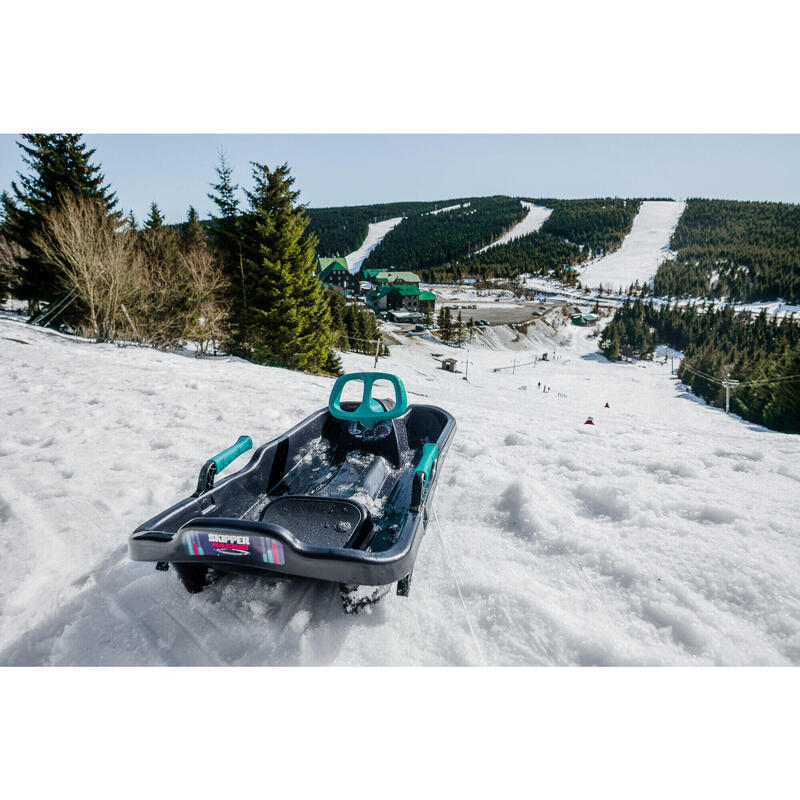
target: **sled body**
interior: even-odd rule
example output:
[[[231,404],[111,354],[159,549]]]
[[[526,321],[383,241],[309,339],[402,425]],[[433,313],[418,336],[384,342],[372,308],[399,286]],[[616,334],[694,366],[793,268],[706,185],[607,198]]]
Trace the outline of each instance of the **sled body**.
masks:
[[[443,409],[428,405],[406,405],[404,388],[400,407],[369,398],[360,404],[341,402],[341,389],[326,409],[319,410],[281,436],[257,448],[244,468],[214,484],[215,464],[228,462],[215,456],[201,471],[197,492],[142,524],[128,539],[131,560],[158,562],[161,568],[172,565],[189,591],[201,591],[212,574],[235,572],[298,576],[339,583],[350,589],[360,586],[383,586],[398,581],[406,593],[436,487],[439,471],[456,427],[455,418]],[[352,421],[358,418],[380,426],[381,438],[371,438]],[[246,437],[220,456],[243,446]]]

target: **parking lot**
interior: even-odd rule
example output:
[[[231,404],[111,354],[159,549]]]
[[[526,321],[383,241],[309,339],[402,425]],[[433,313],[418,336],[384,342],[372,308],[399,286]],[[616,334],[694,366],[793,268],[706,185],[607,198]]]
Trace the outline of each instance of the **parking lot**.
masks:
[[[464,322],[467,323],[470,319],[479,320],[486,320],[490,325],[529,322],[545,315],[554,308],[565,305],[564,301],[547,301],[543,303],[536,301],[528,301],[516,302],[505,300],[497,302],[477,300],[469,303],[455,302],[437,303],[437,312],[442,305],[446,305],[450,308],[453,318],[457,317],[460,310]],[[478,308],[464,308],[468,305],[474,305]]]

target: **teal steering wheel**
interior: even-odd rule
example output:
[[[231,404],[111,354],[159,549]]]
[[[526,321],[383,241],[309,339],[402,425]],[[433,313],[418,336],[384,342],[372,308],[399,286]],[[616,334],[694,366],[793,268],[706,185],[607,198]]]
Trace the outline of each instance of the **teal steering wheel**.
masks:
[[[331,392],[328,407],[330,414],[335,418],[351,422],[357,422],[366,427],[370,427],[381,421],[397,418],[406,412],[408,405],[405,387],[398,376],[388,373],[352,373],[341,376],[337,379]],[[364,386],[362,398],[358,407],[352,411],[345,411],[341,406],[341,395],[346,384],[355,380],[361,380]],[[395,406],[390,410],[384,410],[381,404],[371,396],[374,383],[379,380],[386,380],[392,384],[395,392]]]

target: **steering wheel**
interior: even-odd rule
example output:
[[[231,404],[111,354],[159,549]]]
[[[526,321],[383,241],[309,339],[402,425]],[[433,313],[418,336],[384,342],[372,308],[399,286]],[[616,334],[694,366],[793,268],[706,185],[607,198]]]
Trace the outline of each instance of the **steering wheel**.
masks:
[[[333,417],[350,422],[358,422],[364,427],[371,427],[380,422],[389,420],[399,417],[406,412],[408,405],[405,387],[398,376],[388,373],[347,373],[336,380],[330,395],[328,407],[329,411]],[[341,395],[346,384],[355,380],[363,381],[363,393],[361,401],[357,408],[351,411],[345,411],[341,406]],[[374,383],[380,380],[385,380],[392,384],[395,392],[395,406],[389,410],[384,410],[379,401],[371,396]]]

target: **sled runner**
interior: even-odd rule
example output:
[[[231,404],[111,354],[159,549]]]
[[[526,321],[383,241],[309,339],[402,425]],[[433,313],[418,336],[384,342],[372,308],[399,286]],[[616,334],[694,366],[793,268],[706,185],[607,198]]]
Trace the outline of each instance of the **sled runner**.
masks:
[[[397,376],[385,373],[354,373],[337,379],[327,405],[273,441],[258,447],[244,468],[215,484],[215,476],[252,445],[251,437],[242,437],[232,446],[207,461],[201,469],[196,493],[141,525],[128,539],[131,560],[157,562],[158,569],[173,567],[188,592],[199,592],[215,578],[229,572],[264,573],[305,577],[340,583],[346,610],[355,610],[385,594],[396,581],[398,594],[407,595],[418,548],[426,526],[440,467],[457,425],[453,416],[438,406],[408,404],[404,385]],[[342,401],[342,391],[349,382],[363,383],[361,401]],[[389,382],[394,392],[394,402],[372,397],[376,381]]]

